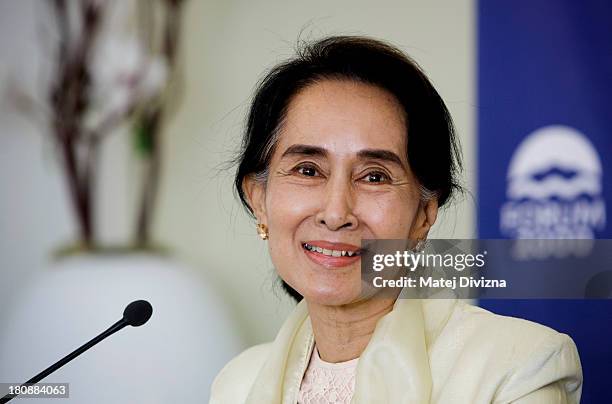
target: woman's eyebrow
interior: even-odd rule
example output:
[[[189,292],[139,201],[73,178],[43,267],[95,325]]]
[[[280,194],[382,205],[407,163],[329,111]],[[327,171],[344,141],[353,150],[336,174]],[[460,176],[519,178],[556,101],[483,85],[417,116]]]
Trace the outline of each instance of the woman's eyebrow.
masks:
[[[365,149],[358,152],[357,156],[362,159],[371,159],[385,161],[395,164],[403,168],[405,168],[403,163],[400,157],[395,153],[389,150],[381,149]]]
[[[404,168],[401,158],[395,153],[389,150],[381,149],[364,149],[357,152],[357,157],[361,159],[371,159],[385,161],[392,163]],[[325,157],[329,156],[327,150],[319,146],[300,144],[294,144],[286,149],[281,158],[289,156],[302,156]]]
[[[308,145],[300,144],[294,144],[286,149],[281,158],[288,156],[296,155],[301,156],[307,155],[308,156],[322,157],[326,157],[328,153],[324,148],[317,146]]]

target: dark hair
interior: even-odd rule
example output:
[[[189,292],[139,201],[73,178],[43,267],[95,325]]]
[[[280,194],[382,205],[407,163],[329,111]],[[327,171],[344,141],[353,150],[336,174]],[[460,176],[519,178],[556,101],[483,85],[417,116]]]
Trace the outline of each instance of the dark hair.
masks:
[[[241,149],[237,159],[238,166],[235,178],[235,190],[246,209],[253,214],[242,189],[243,180],[250,174],[262,180],[266,178],[279,131],[285,118],[290,101],[300,90],[319,81],[329,79],[350,80],[375,85],[394,95],[405,112],[407,119],[407,156],[410,167],[421,185],[423,194],[438,198],[438,206],[443,206],[457,190],[461,190],[457,177],[462,167],[460,149],[450,114],[440,96],[418,65],[398,49],[381,41],[359,36],[331,36],[315,42],[302,44],[298,49],[296,56],[272,68],[263,78],[257,87],[251,104]],[[303,297],[282,280],[283,288],[298,301]]]

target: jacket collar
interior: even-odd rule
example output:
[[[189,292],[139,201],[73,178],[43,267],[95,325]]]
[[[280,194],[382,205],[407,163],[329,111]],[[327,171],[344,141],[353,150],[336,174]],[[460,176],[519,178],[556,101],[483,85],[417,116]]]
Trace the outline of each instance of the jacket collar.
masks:
[[[377,402],[410,403],[429,403],[432,385],[428,354],[429,348],[448,320],[456,301],[450,294],[447,299],[431,299],[427,300],[407,299],[397,299],[392,310],[379,320],[369,343],[360,357],[357,368],[355,390],[352,403],[359,404]],[[307,366],[314,344],[314,338],[306,303],[303,299],[284,323],[272,344],[269,356],[257,376],[247,399],[247,404],[295,404],[302,378]]]

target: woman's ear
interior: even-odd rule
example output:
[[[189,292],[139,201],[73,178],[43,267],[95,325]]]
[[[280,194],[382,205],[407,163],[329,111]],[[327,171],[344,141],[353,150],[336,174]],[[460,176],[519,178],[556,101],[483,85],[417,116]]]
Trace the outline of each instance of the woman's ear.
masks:
[[[409,238],[412,239],[426,239],[429,231],[435,222],[437,217],[438,209],[438,203],[437,198],[432,198],[427,201],[420,201],[417,216],[411,230]]]
[[[257,221],[260,223],[267,224],[267,217],[265,207],[265,186],[264,182],[256,179],[254,175],[247,175],[242,182],[242,189],[248,204],[256,217]]]

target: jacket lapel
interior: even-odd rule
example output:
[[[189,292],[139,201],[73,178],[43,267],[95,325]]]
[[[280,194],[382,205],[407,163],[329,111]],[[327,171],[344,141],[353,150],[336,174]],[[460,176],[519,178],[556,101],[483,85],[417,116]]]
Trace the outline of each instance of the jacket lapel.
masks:
[[[380,319],[370,342],[362,354],[358,363],[355,390],[352,403],[356,404],[375,403],[428,403],[430,399],[431,387],[431,378],[426,341],[423,313],[420,300],[408,299],[398,299],[392,311]]]
[[[270,354],[259,373],[246,400],[246,404],[294,404],[303,374],[307,366],[314,340],[305,300],[302,300],[286,320],[281,328],[270,349]]]
[[[393,310],[379,320],[371,340],[359,359],[357,370],[355,392],[352,400],[352,404],[389,403],[428,403],[431,397],[432,383],[429,363],[428,348],[446,322],[455,304],[455,299],[437,299],[423,300],[399,298],[395,303]],[[314,340],[306,303],[303,299],[284,323],[272,345],[269,356],[260,371],[250,391],[246,404],[295,404],[301,381],[313,348]]]

